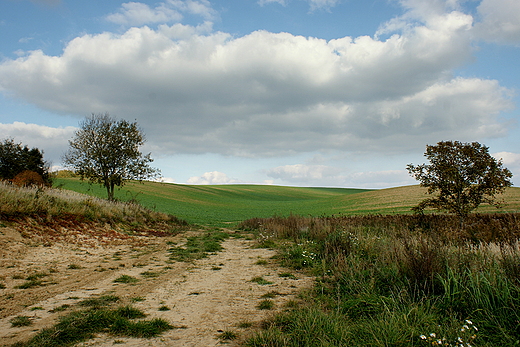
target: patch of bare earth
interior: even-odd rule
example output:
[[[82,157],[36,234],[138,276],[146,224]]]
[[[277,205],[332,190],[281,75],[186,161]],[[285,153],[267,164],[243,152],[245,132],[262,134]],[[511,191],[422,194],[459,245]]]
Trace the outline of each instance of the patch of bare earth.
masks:
[[[169,237],[141,236],[118,236],[105,230],[84,230],[74,237],[49,240],[31,235],[12,227],[0,228],[0,283],[4,288],[0,290],[0,345],[7,346],[19,341],[25,341],[43,328],[52,326],[58,317],[78,308],[76,304],[81,300],[102,295],[115,295],[121,299],[121,304],[131,304],[147,314],[147,319],[159,317],[168,321],[174,328],[155,338],[140,339],[102,334],[77,346],[215,346],[225,342],[231,346],[236,345],[259,326],[263,319],[284,307],[289,300],[295,300],[300,289],[310,286],[313,279],[293,271],[294,276],[284,277],[278,276],[289,271],[277,267],[271,259],[275,254],[274,250],[255,248],[254,241],[233,237],[223,243],[224,250],[192,263],[170,261],[168,240],[178,243],[185,239],[185,234]],[[32,325],[23,327],[12,327],[10,321],[15,316],[30,316]],[[257,306],[269,293],[274,304],[273,310],[260,310]],[[26,289],[15,288],[28,282],[27,278],[37,273],[40,284]],[[115,279],[122,275],[132,276],[140,280],[135,283],[114,283]],[[219,334],[232,331],[239,337],[233,341],[223,341],[218,338]],[[250,280],[261,276],[268,284],[259,284]]]

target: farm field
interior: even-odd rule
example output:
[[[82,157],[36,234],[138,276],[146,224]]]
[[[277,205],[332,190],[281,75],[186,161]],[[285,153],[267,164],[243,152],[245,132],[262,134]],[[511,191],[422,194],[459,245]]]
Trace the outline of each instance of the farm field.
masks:
[[[414,186],[377,190],[369,190],[238,185],[214,186],[193,186],[146,182],[131,182],[117,192],[120,200],[135,200],[157,211],[148,210],[137,204],[114,203],[90,196],[105,196],[102,187],[88,185],[76,179],[61,179],[55,183],[62,189],[17,188],[11,185],[1,185],[0,256],[0,296],[0,345],[34,346],[85,345],[108,347],[116,344],[129,346],[214,345],[224,342],[231,346],[407,346],[431,345],[434,333],[448,346],[472,346],[489,347],[519,345],[520,300],[519,237],[518,216],[520,188],[509,188],[503,196],[505,203],[501,213],[471,214],[462,229],[457,218],[448,214],[411,215],[410,208],[424,197],[424,189]],[[70,332],[79,325],[79,329],[105,327],[82,336]],[[65,341],[69,336],[78,336],[74,341]],[[480,212],[495,211],[485,206]],[[183,220],[160,212],[172,213]]]
[[[326,188],[292,187],[261,185],[186,185],[152,182],[130,182],[114,193],[117,199],[125,201],[133,199],[146,207],[162,212],[172,214],[191,223],[203,225],[222,226],[233,224],[254,217],[288,216],[292,214],[305,216],[356,215],[410,213],[410,208],[425,197],[426,189],[416,186],[410,186],[377,190],[345,188]],[[106,199],[106,190],[98,185],[91,185],[76,178],[61,178],[55,180],[55,186]],[[520,188],[508,188],[502,197],[506,202],[500,212],[520,212]],[[496,212],[496,208],[483,205],[477,212]]]

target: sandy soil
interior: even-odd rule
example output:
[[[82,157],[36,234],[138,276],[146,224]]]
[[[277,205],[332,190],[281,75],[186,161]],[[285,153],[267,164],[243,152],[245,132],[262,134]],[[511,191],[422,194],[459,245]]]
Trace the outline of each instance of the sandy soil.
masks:
[[[258,328],[263,319],[284,307],[289,300],[297,300],[297,293],[303,288],[310,287],[313,279],[297,272],[279,268],[271,259],[275,254],[273,250],[254,248],[254,241],[238,238],[231,238],[225,242],[223,251],[192,263],[176,262],[169,259],[168,240],[181,245],[187,233],[171,237],[140,236],[136,237],[122,236],[106,228],[88,226],[80,230],[61,231],[58,236],[47,237],[41,232],[29,232],[26,227],[0,227],[0,293],[0,345],[8,346],[18,341],[25,341],[43,328],[52,326],[59,316],[78,309],[76,303],[86,298],[109,294],[119,296],[122,304],[131,304],[148,314],[147,319],[159,317],[169,321],[175,328],[156,338],[140,339],[103,335],[82,343],[77,346],[214,346],[222,344],[218,336],[221,332],[234,331],[240,338],[236,341],[226,341],[228,346],[238,345],[239,341]],[[257,306],[265,293],[276,293],[272,300],[276,303],[274,310],[259,310]],[[33,324],[26,327],[12,327],[10,321],[15,316],[29,316]],[[15,287],[28,282],[26,277],[36,274],[40,284],[23,290]],[[114,283],[115,279],[122,275],[129,275],[140,279],[136,284]],[[264,286],[250,280],[259,276],[272,283]],[[279,273],[293,273],[295,278],[280,277]],[[248,328],[237,327],[242,323],[250,323]]]

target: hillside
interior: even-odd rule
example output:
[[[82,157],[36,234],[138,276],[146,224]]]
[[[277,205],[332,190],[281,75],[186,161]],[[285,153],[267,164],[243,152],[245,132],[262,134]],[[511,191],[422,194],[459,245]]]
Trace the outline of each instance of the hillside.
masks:
[[[122,188],[117,190],[116,197],[122,200],[134,199],[146,207],[174,215],[191,223],[207,225],[223,225],[237,222],[254,217],[286,216],[291,214],[316,216],[338,214],[379,214],[410,213],[410,208],[424,198],[426,190],[418,186],[410,186],[377,190],[341,188],[288,187],[264,185],[186,185],[152,182],[130,182]],[[55,181],[56,186],[95,196],[105,197],[106,193],[102,187],[86,183],[74,178],[62,178]],[[520,188],[509,188],[503,197],[507,202],[500,211],[513,212],[520,210]],[[483,206],[479,211],[496,211],[493,207]]]

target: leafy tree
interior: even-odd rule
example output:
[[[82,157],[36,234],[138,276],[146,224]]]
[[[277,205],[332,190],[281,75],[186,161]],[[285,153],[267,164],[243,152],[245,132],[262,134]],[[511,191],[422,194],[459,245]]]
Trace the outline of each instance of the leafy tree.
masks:
[[[20,143],[15,143],[13,139],[6,139],[0,143],[0,179],[9,180],[13,180],[18,175],[25,171],[30,171],[34,172],[40,176],[45,184],[50,184],[51,180],[47,163],[43,160],[43,152],[36,148],[30,149],[27,145],[24,146]]]
[[[109,200],[114,200],[114,186],[123,186],[126,180],[140,180],[159,176],[159,170],[148,166],[152,160],[150,154],[144,155],[139,151],[139,146],[143,145],[145,141],[144,135],[136,122],[130,123],[125,120],[115,120],[106,112],[105,114],[93,114],[80,123],[80,129],[76,131],[73,140],[69,141],[69,150],[63,157],[64,163],[71,168],[83,179],[87,179],[91,182],[101,184],[106,188]]]
[[[410,164],[406,167],[410,174],[419,181],[423,187],[428,187],[428,194],[439,192],[437,196],[425,199],[413,209],[418,212],[423,212],[425,208],[430,207],[454,213],[460,217],[461,223],[468,214],[482,203],[488,203],[497,207],[501,204],[495,200],[495,195],[502,192],[512,184],[510,180],[512,173],[507,168],[503,168],[501,160],[497,160],[490,155],[487,147],[477,142],[467,143],[456,141],[445,141],[432,145],[427,145],[425,155],[431,164],[414,165]]]

